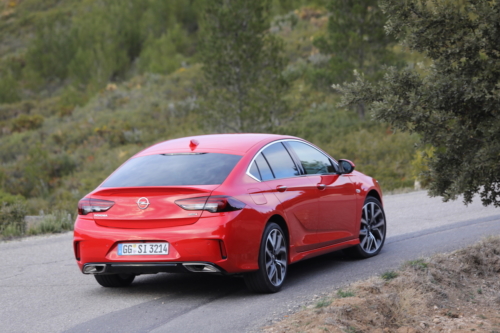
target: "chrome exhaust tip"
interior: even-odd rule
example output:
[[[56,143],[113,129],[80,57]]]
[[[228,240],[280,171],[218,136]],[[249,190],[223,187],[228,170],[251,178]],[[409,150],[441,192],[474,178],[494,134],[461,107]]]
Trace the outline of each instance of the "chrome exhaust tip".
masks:
[[[86,274],[97,274],[104,273],[104,272],[106,268],[106,264],[86,264],[83,268],[83,273]]]
[[[216,267],[210,264],[204,263],[184,263],[182,264],[188,271],[197,273],[199,272],[202,273],[220,273],[221,271]]]

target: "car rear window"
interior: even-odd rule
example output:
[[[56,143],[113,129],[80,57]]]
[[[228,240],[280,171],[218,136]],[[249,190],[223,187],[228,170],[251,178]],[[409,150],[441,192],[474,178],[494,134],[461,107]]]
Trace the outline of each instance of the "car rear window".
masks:
[[[171,186],[194,185],[214,185],[221,184],[226,178],[241,158],[239,155],[212,153],[199,153],[193,154],[190,153],[186,154],[169,154],[151,155],[134,158],[128,161],[116,171],[103,183],[102,187],[125,187],[148,186]]]

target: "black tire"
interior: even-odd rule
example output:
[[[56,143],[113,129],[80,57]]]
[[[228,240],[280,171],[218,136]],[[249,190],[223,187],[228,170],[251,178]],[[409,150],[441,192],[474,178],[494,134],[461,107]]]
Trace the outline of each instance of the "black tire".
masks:
[[[362,211],[359,239],[360,239],[360,244],[350,248],[346,249],[346,252],[352,256],[359,259],[370,258],[380,253],[385,241],[387,228],[385,214],[382,205],[379,200],[373,197],[367,197],[363,206]]]
[[[271,222],[266,227],[264,231],[260,246],[258,263],[260,267],[258,271],[247,273],[244,277],[247,288],[251,291],[258,293],[273,293],[280,290],[285,280],[288,266],[288,244],[286,236],[282,229],[278,224]]]
[[[131,274],[108,274],[104,275],[94,275],[94,276],[96,280],[101,286],[106,287],[126,287],[130,285],[134,280],[135,279],[135,275]]]

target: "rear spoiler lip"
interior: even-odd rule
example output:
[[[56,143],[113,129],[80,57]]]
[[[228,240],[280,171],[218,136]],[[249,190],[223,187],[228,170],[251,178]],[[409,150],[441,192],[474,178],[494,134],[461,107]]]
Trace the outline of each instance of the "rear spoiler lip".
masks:
[[[126,196],[128,193],[132,196],[142,195],[139,193],[145,193],[153,195],[162,195],[170,193],[183,194],[191,194],[198,193],[203,194],[207,193],[210,194],[221,185],[200,185],[198,186],[155,186],[133,187],[99,187],[87,195],[86,197],[90,198],[94,198],[94,196],[110,196],[117,195]]]

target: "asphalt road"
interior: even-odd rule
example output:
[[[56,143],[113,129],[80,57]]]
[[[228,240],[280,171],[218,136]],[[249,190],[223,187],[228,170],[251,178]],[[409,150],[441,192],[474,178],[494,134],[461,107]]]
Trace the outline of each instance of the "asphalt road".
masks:
[[[207,275],[162,274],[138,277],[131,287],[122,289],[101,288],[92,277],[81,274],[73,260],[71,233],[52,236],[42,236],[0,243],[0,332],[7,332],[199,332],[253,332],[318,298],[323,294],[355,281],[396,268],[405,261],[439,252],[454,250],[472,243],[487,235],[500,235],[500,209],[484,207],[477,201],[467,207],[460,202],[443,203],[440,198],[428,198],[424,192],[385,196],[385,207],[388,223],[388,236],[385,247],[379,256],[366,260],[357,261],[349,259],[340,252],[326,255],[292,265],[285,285],[280,293],[265,295],[253,295],[246,290],[242,279]]]

